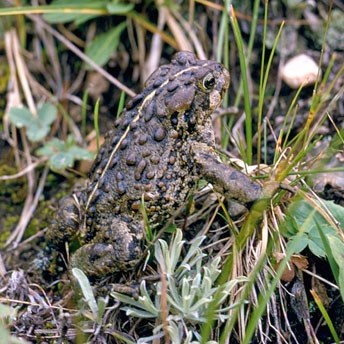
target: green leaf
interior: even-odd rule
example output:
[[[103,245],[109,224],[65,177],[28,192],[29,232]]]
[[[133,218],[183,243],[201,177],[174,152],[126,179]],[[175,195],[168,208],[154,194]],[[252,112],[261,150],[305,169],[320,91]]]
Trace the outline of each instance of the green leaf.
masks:
[[[62,141],[56,138],[53,138],[52,140],[48,142],[42,147],[37,150],[36,153],[39,156],[45,156],[49,157],[56,153],[65,149],[65,145],[64,141]]]
[[[328,237],[324,234],[321,228],[317,222],[317,228],[322,241],[325,248],[325,250],[327,253],[327,258],[333,274],[336,280],[337,285],[338,283],[339,267],[338,267],[336,262],[333,256],[333,253],[329,243]]]
[[[0,304],[0,319],[2,320],[8,317],[14,319],[16,315],[16,309],[6,305]]]
[[[143,310],[137,309],[138,308],[123,307],[122,310],[126,311],[126,315],[130,317],[136,317],[144,319],[151,319],[156,318],[156,315]]]
[[[331,213],[338,222],[338,223],[344,233],[344,207],[336,204],[332,201],[324,201],[325,204]]]
[[[73,166],[75,160],[91,160],[94,158],[94,154],[83,148],[77,146],[73,137],[71,135],[67,137],[66,141],[64,141],[54,138],[36,151],[37,156],[44,156],[49,158],[49,165],[51,169],[56,171],[65,169]]]
[[[124,4],[126,3],[111,3],[106,5],[107,10],[112,14],[116,14],[118,15],[125,14],[132,10],[134,8],[134,4],[130,3]]]
[[[85,53],[95,62],[100,66],[102,66],[106,64],[114,52],[117,48],[119,41],[120,36],[126,25],[125,21],[116,27],[110,30],[105,33],[98,35],[87,47]],[[87,69],[92,69],[92,67],[87,64]]]
[[[46,137],[50,130],[50,126],[56,118],[57,110],[55,106],[49,103],[45,103],[38,109],[38,113],[37,117],[33,117],[30,124],[26,125],[27,135],[30,140],[34,142],[40,141]]]
[[[94,296],[93,290],[87,277],[82,270],[81,270],[77,268],[73,268],[72,271],[73,276],[75,277],[78,282],[84,297],[92,312],[96,317],[98,313],[98,306]]]
[[[299,200],[294,202],[289,206],[285,222],[284,223],[281,228],[284,235],[293,241],[293,239],[305,222],[308,221],[308,223],[303,234],[297,239],[299,240],[296,245],[296,253],[301,252],[307,245],[315,256],[323,257],[328,255],[326,248],[319,232],[320,229],[325,237],[329,235],[336,235],[336,228],[333,227],[320,212],[316,211],[314,212],[314,208],[311,204],[304,200]],[[322,200],[322,202],[338,223],[343,231],[344,225],[344,208],[333,203],[334,202]],[[313,214],[310,219],[309,217],[312,212]],[[321,202],[318,207],[322,207]]]
[[[101,1],[87,0],[54,0],[49,6],[52,10],[56,8],[56,13],[47,13],[42,16],[48,22],[52,24],[61,23],[66,23],[74,21],[75,25],[80,25],[88,20],[92,19],[99,16],[98,14],[86,14],[80,13],[84,10],[88,8],[93,9],[100,9],[105,8],[106,2],[105,0]],[[61,13],[65,8],[71,8],[75,9],[75,13],[71,13],[65,12],[66,13]]]
[[[339,285],[340,291],[343,300],[344,302],[344,243],[340,238],[330,235],[329,237],[328,235],[328,240],[334,260],[335,260],[339,268],[339,272],[337,280]]]
[[[9,112],[8,116],[11,122],[18,128],[26,127],[30,125],[31,124],[34,117],[27,107],[23,106],[24,107],[12,107]]]
[[[327,255],[324,247],[322,241],[320,244],[317,242],[313,240],[309,240],[309,248],[313,254],[319,257],[326,257]]]
[[[75,158],[73,159],[82,160],[92,160],[94,157],[94,153],[91,152],[86,149],[74,145],[70,147],[68,151]]]
[[[50,127],[45,125],[44,123],[40,123],[36,118],[26,130],[27,135],[30,141],[35,142],[37,142],[45,138],[49,132],[50,128]]]
[[[296,245],[295,246],[295,248],[296,252],[300,252],[306,248],[309,243],[308,236],[304,233],[302,233],[298,238],[296,243],[294,244],[292,243],[295,241],[294,237],[291,238],[288,243],[288,247],[292,245]]]
[[[51,123],[55,120],[57,112],[56,107],[49,103],[44,103],[38,110],[37,116],[35,116],[31,113],[27,107],[14,107],[10,109],[9,114],[9,120],[19,128],[25,127],[27,135],[30,141],[36,142],[42,140],[49,132]]]
[[[97,300],[98,309],[97,322],[100,324],[102,321],[103,316],[106,310],[106,307],[108,303],[108,297],[104,298],[105,297],[99,297]]]
[[[49,165],[52,170],[61,170],[72,167],[74,164],[74,159],[73,155],[68,152],[61,152],[54,154],[50,157],[49,161]]]
[[[38,116],[39,120],[47,126],[51,126],[49,125],[52,124],[56,118],[57,114],[57,110],[55,106],[53,104],[49,103],[43,103],[38,110]]]
[[[96,14],[92,14],[86,15],[81,14],[77,17],[75,18],[74,23],[76,26],[79,26],[84,23],[92,19],[99,17],[101,15]]]
[[[17,313],[17,309],[6,305],[0,304],[0,343],[13,344],[27,344],[27,342],[20,338],[16,338],[16,337],[10,335],[10,333],[8,329],[13,322],[16,318]]]

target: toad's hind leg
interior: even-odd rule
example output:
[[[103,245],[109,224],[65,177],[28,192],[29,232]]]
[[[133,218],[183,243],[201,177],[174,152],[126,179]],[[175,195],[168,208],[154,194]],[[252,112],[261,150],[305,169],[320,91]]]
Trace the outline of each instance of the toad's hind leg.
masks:
[[[66,196],[60,200],[57,212],[53,222],[49,227],[45,235],[46,247],[38,255],[34,261],[33,269],[43,272],[50,271],[52,263],[56,258],[59,252],[64,252],[65,243],[70,241],[71,238],[77,234],[79,227],[80,220],[79,219],[79,207],[76,200],[71,196]]]
[[[133,268],[142,255],[143,234],[144,230],[142,222],[114,217],[108,225],[99,232],[90,243],[87,243],[82,246],[72,255],[71,262],[71,268],[77,267],[85,272],[89,276],[101,277],[116,272],[129,270]]]
[[[79,211],[79,207],[76,201],[73,196],[66,196],[60,200],[58,210],[55,217],[54,221],[49,227],[45,238],[51,248],[55,248],[59,249],[63,248],[64,244],[70,241],[72,237],[76,235],[79,229],[80,220]]]

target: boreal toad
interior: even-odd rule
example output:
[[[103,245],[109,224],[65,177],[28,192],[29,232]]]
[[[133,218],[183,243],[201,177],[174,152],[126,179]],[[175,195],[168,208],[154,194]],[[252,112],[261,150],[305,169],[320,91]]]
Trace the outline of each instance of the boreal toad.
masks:
[[[158,68],[147,80],[143,91],[129,102],[112,129],[107,134],[91,170],[84,189],[62,200],[55,220],[48,230],[47,235],[50,250],[63,251],[65,244],[77,236],[81,246],[71,256],[71,266],[81,268],[88,276],[103,276],[117,271],[131,269],[142,255],[142,247],[144,240],[144,223],[140,207],[142,200],[151,224],[161,226],[185,201],[188,194],[198,180],[202,178],[213,184],[214,190],[232,200],[247,204],[261,197],[261,186],[242,173],[222,163],[215,149],[211,115],[221,102],[230,82],[230,75],[224,66],[214,61],[197,59],[191,52],[179,52],[173,58],[171,62]]]

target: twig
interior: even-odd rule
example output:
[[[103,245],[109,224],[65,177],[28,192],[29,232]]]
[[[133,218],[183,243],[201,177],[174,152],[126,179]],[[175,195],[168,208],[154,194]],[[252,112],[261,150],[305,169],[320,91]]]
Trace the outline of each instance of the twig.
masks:
[[[7,241],[5,245],[6,247],[14,241],[13,245],[16,247],[22,238],[27,225],[29,223],[30,219],[36,208],[40,197],[43,191],[47,175],[48,175],[49,168],[47,165],[43,171],[43,172],[38,186],[34,197],[28,206],[25,205],[19,222],[15,230]]]
[[[38,303],[34,303],[30,301],[19,300],[13,299],[10,298],[0,297],[0,302],[3,303],[15,303],[21,305],[26,305],[36,307],[42,307],[42,305]],[[68,308],[60,306],[49,305],[49,309],[50,308],[62,311],[60,310],[63,310],[69,312],[78,313],[79,311],[79,310]]]
[[[20,103],[20,93],[19,88],[18,81],[16,77],[16,70],[14,58],[12,48],[12,37],[11,32],[5,32],[5,45],[6,55],[9,67],[10,75],[9,90],[7,96],[7,101],[5,113],[6,114],[8,113],[11,107],[16,106]],[[20,158],[18,148],[17,132],[13,123],[12,126],[11,124],[13,135],[11,139],[10,130],[10,123],[8,118],[9,117],[5,115],[3,120],[5,136],[10,145],[13,147],[14,154],[16,166],[20,169]]]
[[[0,275],[1,277],[5,276],[5,275],[7,271],[4,263],[3,260],[1,253],[0,254]]]
[[[24,92],[25,98],[30,110],[33,114],[36,113],[36,108],[29,86],[26,73],[25,72],[24,62],[21,55],[19,42],[15,30],[11,30],[6,36],[6,46],[7,54],[11,59],[11,63],[10,67],[11,75],[14,85],[15,85],[12,105],[16,105],[21,104],[19,86],[19,81]],[[19,241],[22,237],[30,217],[27,216],[27,212],[32,204],[35,181],[34,171],[31,169],[27,171],[28,189],[27,196],[22,211],[20,220],[15,229],[7,241],[5,245],[9,245],[15,239]],[[26,160],[29,166],[32,165],[32,160],[28,143],[23,128],[20,132]],[[20,169],[21,162],[18,155],[18,166]],[[13,146],[17,151],[17,144]],[[16,130],[13,130],[14,134],[16,134]]]
[[[53,73],[49,73],[47,70],[43,75],[50,80],[51,87],[56,90],[56,93],[59,98],[63,91],[63,83],[61,75],[62,75],[61,66],[60,64],[56,46],[53,37],[50,35],[48,35],[42,26],[42,22],[38,21],[35,23],[37,28],[36,31],[39,37],[40,37],[44,44],[48,57],[50,61]],[[43,69],[45,69],[43,62],[42,64]]]
[[[173,16],[177,19],[182,26],[183,28],[190,38],[195,48],[196,53],[197,51],[197,56],[201,59],[206,59],[206,53],[205,53],[201,43],[199,40],[192,27],[182,16],[178,11],[173,10],[172,12]],[[170,29],[171,28],[173,23],[174,23],[174,18],[171,16],[167,18]],[[186,43],[190,46],[190,45],[189,41],[185,38]],[[185,49],[183,46],[183,49],[190,50],[187,45]]]
[[[154,33],[152,37],[150,49],[149,53],[146,59],[146,62],[142,61],[141,66],[145,66],[141,72],[143,72],[143,80],[146,80],[149,75],[155,70],[156,70],[159,65],[161,58],[162,52],[162,48],[163,44],[161,35],[158,33]],[[161,6],[159,9],[158,19],[158,23],[157,25],[158,29],[162,31],[166,23],[167,10],[165,6]]]
[[[24,62],[22,56],[20,52],[21,48],[20,47],[18,38],[16,33],[15,30],[11,30],[10,35],[11,33],[11,39],[14,58],[16,63],[16,67],[18,72],[18,76],[25,96],[26,102],[30,111],[33,115],[33,116],[37,116],[37,110],[32,95],[26,75],[25,71]]]
[[[16,179],[23,176],[27,174],[31,171],[35,169],[36,167],[42,163],[43,163],[48,159],[45,157],[40,159],[39,159],[35,162],[32,163],[17,173],[12,175],[8,175],[0,176],[0,180],[9,180]]]

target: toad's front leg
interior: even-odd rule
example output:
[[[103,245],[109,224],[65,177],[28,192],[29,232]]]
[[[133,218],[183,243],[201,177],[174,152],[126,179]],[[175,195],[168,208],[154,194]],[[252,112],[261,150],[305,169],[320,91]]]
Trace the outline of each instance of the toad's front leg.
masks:
[[[92,242],[86,243],[79,248],[71,257],[71,268],[76,267],[84,271],[89,276],[102,277],[120,271],[131,270],[142,256],[143,234],[144,230],[143,223],[127,218],[125,220],[114,216],[107,224],[103,223],[104,227],[102,231],[97,234],[92,240]]]
[[[247,176],[241,172],[221,162],[219,157],[213,148],[204,143],[194,142],[192,145],[191,149],[194,161],[197,169],[196,173],[212,184],[215,191],[220,193],[228,199],[236,201],[243,204],[248,204],[262,197],[262,187]]]

